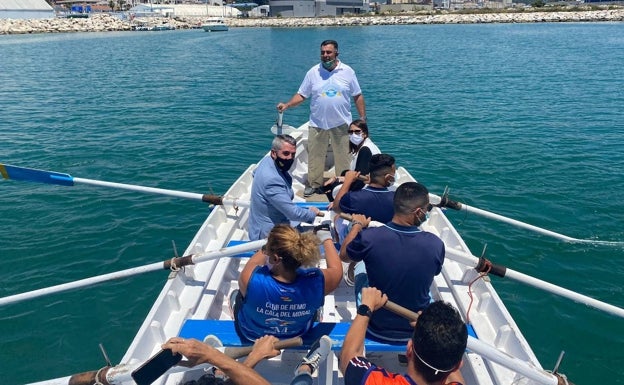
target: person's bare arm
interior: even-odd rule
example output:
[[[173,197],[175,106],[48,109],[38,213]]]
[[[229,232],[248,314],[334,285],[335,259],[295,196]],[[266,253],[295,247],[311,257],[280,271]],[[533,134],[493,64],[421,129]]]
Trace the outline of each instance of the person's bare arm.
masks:
[[[355,318],[352,322],[343,343],[340,355],[340,370],[344,375],[350,360],[355,357],[359,357],[364,355],[364,342],[366,331],[370,318],[367,316],[357,314]],[[370,309],[373,312],[382,307],[388,300],[387,296],[377,289],[373,287],[366,287],[362,289],[362,305],[367,305]]]
[[[256,266],[263,266],[265,263],[265,256],[263,250],[258,250],[249,260],[246,264],[241,273],[239,277],[239,289],[242,295],[246,296],[247,287],[252,274]]]
[[[354,99],[355,105],[361,119],[365,121],[367,120],[366,115],[366,111],[365,102],[363,94],[360,94],[354,97]]]
[[[352,214],[352,223],[351,228],[349,232],[346,236],[342,243],[339,256],[343,262],[352,262],[347,252],[347,247],[353,240],[362,229],[367,227],[370,223],[371,219],[362,214]]]
[[[327,266],[322,272],[324,277],[325,286],[324,293],[326,295],[334,291],[340,283],[343,274],[342,263],[333,242],[330,231],[324,230],[317,231],[317,235],[321,241],[324,249]]]
[[[259,385],[271,385],[268,381],[261,376],[254,370],[229,357],[218,350],[197,340],[193,339],[186,340],[179,337],[173,337],[162,346],[163,349],[170,349],[175,353],[179,353],[186,357],[188,361],[181,361],[180,365],[191,367],[204,363],[208,363],[217,367],[230,378],[233,383],[237,385],[246,385],[250,384]]]
[[[261,360],[270,358],[274,357],[280,354],[280,350],[274,348],[274,344],[280,340],[274,336],[266,335],[262,337],[257,339],[254,343],[252,352],[247,356],[243,363],[246,367],[254,368]]]
[[[336,214],[340,214],[342,211],[340,207],[340,201],[342,198],[349,190],[354,181],[357,179],[360,174],[358,171],[353,171],[351,170],[346,172],[344,177],[344,181],[336,196],[334,200],[335,203],[332,208]]]
[[[300,104],[306,99],[299,93],[295,93],[287,103],[279,103],[277,106],[278,112],[282,112],[289,108],[298,106]]]

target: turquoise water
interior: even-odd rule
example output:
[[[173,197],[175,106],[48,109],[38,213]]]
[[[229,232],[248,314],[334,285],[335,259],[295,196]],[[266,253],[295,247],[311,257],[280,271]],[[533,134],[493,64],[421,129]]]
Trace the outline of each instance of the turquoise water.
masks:
[[[64,172],[78,177],[203,193],[223,193],[238,176],[268,150],[277,102],[287,100],[296,91],[305,71],[318,60],[318,44],[329,37],[340,41],[340,58],[355,68],[365,95],[372,138],[436,194],[449,185],[452,198],[572,237],[624,241],[624,23],[570,24],[392,26],[306,29],[232,29],[226,34],[207,34],[197,30],[142,33],[68,34],[0,37],[0,163]],[[208,208],[199,202],[89,186],[66,187],[0,180],[0,297],[171,258],[173,240],[182,253],[206,216]],[[97,344],[103,343],[112,361],[118,363],[162,286],[167,274],[157,272],[0,307],[0,372],[3,384],[20,384],[95,369],[105,365]],[[622,319],[513,281],[493,277],[492,282],[544,366],[551,369],[561,349],[567,351],[561,370],[577,384],[624,383],[624,323]],[[448,215],[476,255],[487,244],[489,258],[508,267],[623,308],[624,247],[566,243],[477,216],[453,212]],[[285,123],[297,126],[307,118],[306,106],[285,113]]]

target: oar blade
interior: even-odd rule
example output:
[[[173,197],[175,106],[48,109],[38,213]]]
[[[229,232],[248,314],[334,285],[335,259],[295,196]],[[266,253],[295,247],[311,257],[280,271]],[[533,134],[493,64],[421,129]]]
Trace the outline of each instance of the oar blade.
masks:
[[[292,126],[288,125],[283,125],[280,127],[277,125],[272,125],[271,130],[272,134],[276,135],[280,135],[285,134],[283,135],[290,134],[297,129],[296,128]]]
[[[68,174],[21,167],[4,164],[0,164],[0,173],[4,179],[9,179],[34,182],[67,186],[73,186],[74,184],[73,178]]]

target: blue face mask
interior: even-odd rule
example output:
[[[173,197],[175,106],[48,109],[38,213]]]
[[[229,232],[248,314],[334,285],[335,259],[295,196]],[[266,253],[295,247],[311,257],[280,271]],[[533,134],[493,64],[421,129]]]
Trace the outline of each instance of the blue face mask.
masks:
[[[322,66],[327,70],[331,69],[335,62],[335,60],[329,60],[331,61],[326,61],[322,62]]]

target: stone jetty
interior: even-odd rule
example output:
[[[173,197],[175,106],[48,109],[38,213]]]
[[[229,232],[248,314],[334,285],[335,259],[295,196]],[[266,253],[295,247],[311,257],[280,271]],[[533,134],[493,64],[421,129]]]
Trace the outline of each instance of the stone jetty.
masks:
[[[393,25],[428,24],[464,24],[487,23],[525,23],[548,22],[624,22],[624,9],[604,9],[602,10],[580,10],[549,12],[517,11],[494,13],[459,13],[445,12],[391,15],[379,15],[309,18],[239,18],[225,19],[229,27],[267,27],[290,28],[332,26]],[[194,17],[178,18],[154,18],[127,20],[105,14],[93,14],[86,18],[64,18],[21,20],[0,19],[0,34],[15,34],[81,32],[127,31],[136,29],[137,26],[150,27],[166,26],[178,29],[197,28],[206,22],[205,18]]]

